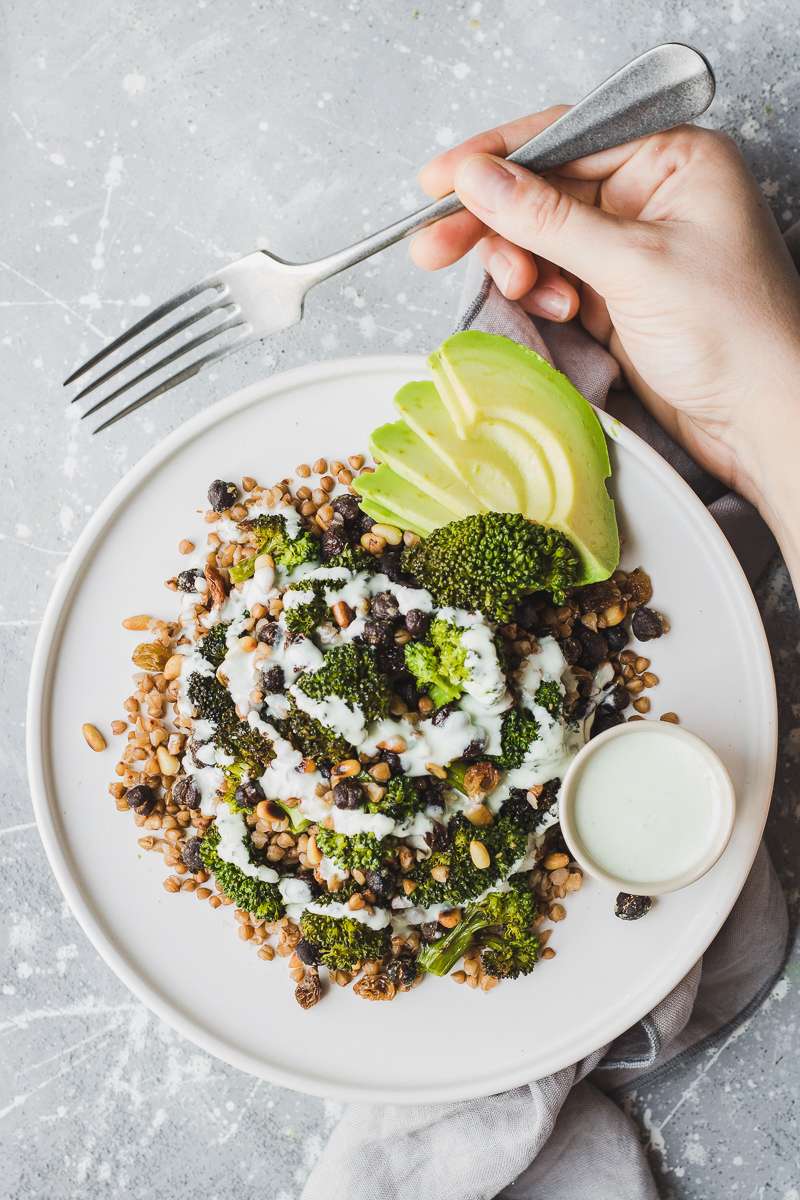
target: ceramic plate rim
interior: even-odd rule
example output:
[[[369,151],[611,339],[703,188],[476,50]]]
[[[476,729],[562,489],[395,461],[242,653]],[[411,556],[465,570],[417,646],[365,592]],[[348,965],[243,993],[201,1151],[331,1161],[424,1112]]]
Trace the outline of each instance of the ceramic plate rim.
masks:
[[[420,355],[372,355],[329,360],[294,368],[257,381],[217,401],[175,429],[142,456],[116,484],[90,518],[65,561],[47,604],[31,664],[26,715],[26,754],[34,815],[50,866],[73,914],[99,955],[136,997],[171,1027],[205,1051],[239,1069],[281,1086],[327,1098],[402,1103],[455,1101],[483,1096],[531,1082],[531,1068],[505,1069],[489,1082],[403,1088],[358,1086],[345,1082],[332,1085],[306,1072],[293,1072],[242,1053],[183,1013],[140,976],[104,930],[71,871],[68,858],[59,845],[52,816],[46,765],[48,726],[46,686],[52,672],[53,653],[58,647],[58,617],[64,605],[71,603],[94,546],[127,496],[172,454],[219,421],[284,390],[355,373],[407,371],[409,378],[427,368]],[[739,561],[705,506],[685,482],[656,451],[614,417],[597,412],[609,438],[651,465],[705,528],[746,611],[748,632],[758,646],[758,677],[762,689],[764,736],[769,755],[763,780],[760,832],[734,886],[728,883],[714,919],[660,973],[654,973],[633,1007],[624,1009],[597,1034],[598,1021],[587,1026],[565,1059],[563,1051],[536,1068],[536,1079],[579,1060],[620,1035],[668,994],[706,949],[729,914],[752,866],[767,816],[777,761],[777,701],[770,652],[757,606]]]

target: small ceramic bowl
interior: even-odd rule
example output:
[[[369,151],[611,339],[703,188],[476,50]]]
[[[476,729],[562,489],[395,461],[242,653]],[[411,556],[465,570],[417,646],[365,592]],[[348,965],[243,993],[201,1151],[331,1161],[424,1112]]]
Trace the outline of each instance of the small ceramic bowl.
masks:
[[[587,742],[572,762],[563,780],[559,809],[561,828],[566,842],[575,859],[586,872],[620,891],[642,895],[658,895],[678,890],[699,879],[718,861],[730,838],[735,815],[735,793],[729,773],[719,757],[702,739],[677,725],[658,721],[636,721],[617,725]],[[653,741],[654,758],[657,750],[660,774],[653,784],[653,792],[662,787],[670,769],[670,746],[675,747],[676,774],[679,760],[686,767],[696,768],[705,785],[714,789],[706,828],[698,839],[696,856],[687,861],[685,845],[680,870],[672,874],[660,872],[658,878],[626,878],[617,865],[615,870],[603,864],[597,834],[592,847],[591,823],[578,811],[577,798],[589,763],[597,764],[599,755],[608,755],[611,746],[615,750],[613,770],[619,770],[629,756],[623,749],[621,738],[631,742],[630,748],[641,763],[642,739],[659,739],[658,745]],[[669,821],[663,821],[665,814],[661,809],[658,833],[662,840],[670,836]],[[653,832],[641,836],[649,838],[648,856],[658,855],[658,840]],[[612,827],[624,840],[625,826],[618,809]],[[629,848],[631,857],[636,855],[635,839],[638,834],[631,828],[634,845]],[[677,787],[677,773],[675,779],[666,781]],[[646,781],[641,788],[643,794],[647,787]],[[682,754],[677,753],[678,744],[682,747]],[[610,819],[613,801],[609,801]]]

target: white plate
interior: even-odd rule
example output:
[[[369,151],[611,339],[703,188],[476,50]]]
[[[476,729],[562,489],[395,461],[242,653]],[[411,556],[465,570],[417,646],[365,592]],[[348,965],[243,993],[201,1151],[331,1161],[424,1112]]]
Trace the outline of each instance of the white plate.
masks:
[[[213,1055],[279,1084],[342,1099],[406,1102],[453,1100],[497,1092],[561,1068],[617,1036],[659,1002],[701,955],[732,907],[756,852],[771,795],[776,749],[775,689],[766,641],[752,595],[730,548],[701,503],[661,458],[616,422],[603,419],[612,440],[615,494],[623,528],[625,565],[645,564],[655,582],[655,605],[672,620],[671,635],[643,648],[663,682],[653,694],[655,713],[672,709],[723,756],[737,786],[738,814],[731,843],[713,871],[688,889],[660,899],[646,919],[630,925],[613,917],[613,894],[591,879],[568,903],[569,919],[554,930],[555,960],[541,964],[530,977],[485,994],[434,979],[390,1004],[366,1003],[335,987],[313,1011],[300,1010],[282,962],[265,963],[235,935],[233,914],[162,890],[163,864],[137,847],[138,831],[106,793],[117,756],[113,748],[98,756],[85,746],[79,727],[88,720],[106,730],[131,688],[129,655],[138,637],[120,629],[121,618],[142,611],[172,617],[174,601],[161,582],[176,571],[178,541],[192,530],[192,510],[203,506],[209,481],[251,474],[268,484],[321,455],[342,457],[364,448],[368,430],[392,415],[391,397],[404,382],[427,374],[422,359],[399,356],[347,360],[294,370],[225,399],[175,432],[132,469],[95,513],[64,567],[45,616],[32,670],[28,714],[28,759],[36,816],[50,862],[67,900],[100,954],[136,995],[172,1026]]]

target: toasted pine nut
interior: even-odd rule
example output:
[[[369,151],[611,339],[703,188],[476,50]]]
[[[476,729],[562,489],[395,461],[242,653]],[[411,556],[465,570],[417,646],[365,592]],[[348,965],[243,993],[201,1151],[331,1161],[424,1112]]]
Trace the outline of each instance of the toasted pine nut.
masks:
[[[488,807],[482,803],[465,810],[464,814],[467,820],[472,824],[478,827],[484,827],[490,825],[493,820],[493,815]]]
[[[377,782],[382,783],[388,782],[391,777],[391,770],[387,762],[379,762],[369,768],[369,773]]]
[[[660,720],[664,722],[675,724],[679,724],[679,719],[678,715],[674,712],[670,711],[665,713],[661,715]]]
[[[551,921],[560,922],[566,917],[566,911],[562,904],[556,903],[551,905],[548,914]]]
[[[443,883],[447,881],[449,874],[449,870],[447,866],[442,863],[431,868],[431,877],[438,882]]]
[[[316,866],[322,861],[323,855],[316,843],[313,834],[308,840],[306,851],[306,857],[311,865]]]
[[[180,767],[180,763],[176,756],[170,754],[164,745],[160,745],[157,750],[156,754],[159,767],[163,775],[170,776],[175,776],[179,773]]]
[[[651,705],[650,699],[646,697],[640,697],[633,702],[633,706],[636,711],[640,713],[646,713],[650,711]]]
[[[378,523],[372,526],[371,533],[376,536],[383,538],[386,543],[393,546],[399,545],[402,541],[402,531],[395,526]]]
[[[347,603],[343,600],[339,600],[333,606],[332,610],[335,622],[339,628],[346,628],[351,624],[353,617],[353,611]]]
[[[485,845],[477,839],[472,839],[469,848],[472,861],[476,868],[481,869],[485,869],[489,867],[491,861],[489,853]]]
[[[456,908],[447,912],[441,913],[438,918],[438,923],[444,928],[451,929],[460,923],[462,914],[460,909]]]
[[[96,752],[101,752],[105,750],[107,746],[106,741],[102,733],[98,730],[96,726],[90,723],[86,723],[82,725],[82,732],[85,740],[91,749]]]
[[[651,664],[651,660],[644,656],[637,656],[633,664],[637,674],[641,674],[649,668]]]
[[[569,860],[568,855],[562,852],[552,852],[546,856],[543,865],[545,869],[549,871],[568,866]]]
[[[462,970],[459,970],[451,972],[450,978],[458,984],[463,984],[467,978],[466,973]]]
[[[116,720],[111,722],[111,730],[113,734],[118,735],[122,734],[128,727],[127,722],[123,720]]]
[[[660,681],[658,676],[652,672],[646,670],[641,677],[645,687],[650,688],[657,686]]]
[[[353,470],[360,470],[364,464],[364,456],[359,454],[360,455],[353,455],[348,457],[348,463]]]
[[[441,766],[432,762],[430,763],[426,763],[426,769],[430,774],[439,779],[443,780],[447,778],[447,771]]]
[[[186,555],[192,553],[195,549],[195,545],[190,539],[182,539],[179,543],[178,548],[179,554]]]

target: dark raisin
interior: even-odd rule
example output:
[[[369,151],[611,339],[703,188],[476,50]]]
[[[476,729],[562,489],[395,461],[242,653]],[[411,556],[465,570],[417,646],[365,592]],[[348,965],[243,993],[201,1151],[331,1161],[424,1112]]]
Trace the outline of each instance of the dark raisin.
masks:
[[[424,941],[435,941],[441,934],[441,928],[436,921],[422,923],[419,927],[419,931]]]
[[[405,663],[405,655],[402,647],[397,647],[403,657],[398,670],[397,677],[393,679],[392,687],[395,692],[406,704],[411,709],[416,708],[420,697],[414,678],[404,669]]]
[[[195,591],[197,579],[203,573],[196,569],[188,569],[179,573],[176,578],[178,590],[189,593]]]
[[[395,886],[395,880],[391,873],[382,873],[376,870],[367,870],[365,874],[366,886],[374,895],[378,899],[388,898]]]
[[[545,811],[550,808],[558,799],[561,786],[561,779],[557,777],[546,782],[543,786],[542,791],[538,798],[538,807],[541,811]]]
[[[360,533],[369,532],[376,522],[366,513],[360,510],[359,513],[357,526]]]
[[[202,839],[197,837],[192,837],[186,841],[181,853],[182,861],[191,873],[194,874],[204,869],[204,864],[200,855],[200,850]]]
[[[334,786],[333,791],[334,804],[340,809],[357,809],[361,805],[363,798],[363,793],[361,785],[352,779],[347,779],[341,781]]]
[[[144,815],[149,815],[155,806],[157,797],[154,791],[149,787],[140,783],[128,789],[125,793],[125,798],[129,805],[137,814]]]
[[[610,705],[615,709],[620,712],[627,708],[631,701],[631,695],[622,684],[616,684],[607,697],[606,703]]]
[[[618,653],[625,648],[629,640],[629,636],[626,628],[624,624],[620,624],[606,629],[604,633],[610,653]]]
[[[397,988],[409,987],[417,977],[418,971],[416,960],[411,955],[403,955],[390,960],[385,969],[386,975]]]
[[[363,629],[363,639],[367,644],[377,648],[386,646],[393,641],[393,630],[391,624],[386,622],[368,617],[365,622]]]
[[[446,826],[438,822],[433,822],[432,828],[424,836],[427,843],[433,852],[444,850],[448,844],[448,835]]]
[[[357,497],[349,493],[345,493],[335,498],[332,502],[332,507],[336,515],[341,517],[346,526],[359,520],[361,513]]]
[[[657,612],[646,607],[636,609],[632,621],[632,631],[636,639],[640,641],[648,641],[661,637],[663,633],[663,627],[661,618]]]
[[[580,624],[575,626],[575,633],[581,645],[582,649],[579,664],[586,669],[591,670],[600,664],[608,655],[608,648],[605,638],[601,632],[595,632]]]
[[[582,646],[576,637],[568,637],[561,642],[561,650],[568,665],[573,665],[577,664],[583,652]]]
[[[239,493],[235,483],[216,479],[210,485],[208,491],[208,501],[211,508],[216,512],[224,511],[236,503]]]
[[[240,784],[236,789],[234,795],[237,806],[253,809],[266,796],[260,783],[256,780],[249,780]]]
[[[395,621],[399,614],[399,605],[397,599],[392,592],[386,591],[376,595],[372,600],[370,608],[370,615],[375,619],[386,622],[391,622]]]
[[[649,912],[653,902],[651,896],[629,894],[621,891],[617,896],[615,906],[615,915],[621,919],[630,921],[639,919]]]
[[[456,708],[454,701],[441,706],[435,710],[431,718],[432,724],[436,726],[442,725]]]
[[[392,638],[387,645],[381,646],[376,651],[376,663],[379,671],[384,675],[391,677],[393,681],[392,685],[394,690],[403,698],[410,707],[416,704],[417,695],[415,690],[413,700],[408,700],[402,692],[400,680],[405,677],[405,656],[403,647],[397,644]]]
[[[200,793],[198,788],[191,776],[183,776],[175,781],[172,790],[172,800],[181,807],[194,810],[200,807]]]
[[[383,552],[378,559],[379,570],[385,574],[393,582],[402,582],[404,577],[401,565],[401,551],[399,548],[390,547]]]
[[[258,641],[267,645],[274,645],[278,635],[279,627],[276,621],[265,618],[263,618],[256,624],[256,636]]]
[[[214,760],[211,756],[209,761],[206,760],[205,755],[201,757],[200,752],[209,744],[208,741],[202,741],[195,739],[190,739],[186,746],[187,752],[193,764],[200,770],[209,765]]]
[[[389,750],[380,750],[378,760],[388,765],[392,776],[396,776],[402,774],[402,766],[400,756],[396,752]]]
[[[321,553],[323,561],[327,561],[342,553],[348,545],[348,539],[343,529],[334,527],[326,530],[323,534],[321,540]]]
[[[301,939],[295,947],[295,952],[302,963],[310,965],[317,961],[317,948],[305,939]]]
[[[282,667],[278,665],[273,665],[263,672],[261,677],[263,690],[268,694],[283,693],[285,689],[285,677]]]
[[[405,615],[405,626],[409,633],[414,637],[420,639],[424,638],[427,634],[430,623],[430,615],[422,610],[416,609],[412,609]]]
[[[479,738],[475,738],[467,745],[462,754],[462,758],[467,761],[475,761],[483,756],[485,747],[485,739]]]
[[[516,611],[514,618],[516,623],[528,630],[534,630],[539,626],[541,604],[533,599],[529,598],[521,602]]]
[[[625,723],[625,716],[615,708],[608,704],[604,704],[596,709],[591,731],[592,739],[607,730],[621,724]]]

